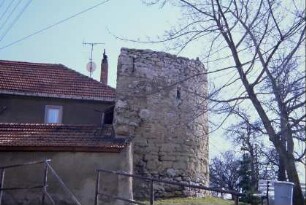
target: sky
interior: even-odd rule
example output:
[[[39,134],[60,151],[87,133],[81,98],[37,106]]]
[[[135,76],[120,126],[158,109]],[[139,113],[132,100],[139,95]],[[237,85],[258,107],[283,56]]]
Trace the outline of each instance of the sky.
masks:
[[[38,34],[26,39],[6,48],[6,46],[24,37],[34,33],[96,5],[105,2],[100,0],[45,0],[41,1],[37,0],[22,0],[18,6],[19,0],[0,0],[0,16],[4,13],[9,4],[13,2],[11,6],[12,11],[17,4],[17,7],[12,15],[3,27],[6,18],[0,18],[0,35],[4,34],[9,26],[10,29],[6,36],[0,41],[0,58],[8,60],[26,61],[42,63],[58,63],[63,64],[84,74],[89,75],[86,69],[90,54],[90,46],[84,46],[82,42],[95,42],[104,44],[94,46],[93,55],[93,61],[100,66],[103,50],[105,49],[109,59],[109,85],[115,87],[117,60],[122,47],[151,49],[158,50],[163,50],[162,45],[137,44],[117,39],[115,36],[131,39],[144,39],[149,36],[155,37],[175,23],[177,16],[179,12],[173,8],[166,6],[162,9],[158,6],[147,6],[139,0],[131,0],[127,1],[117,0],[111,0],[75,17],[68,20]],[[27,4],[27,2],[30,2],[16,23],[11,26],[17,16]],[[101,71],[98,68],[93,74],[93,78],[98,79]]]
[[[83,74],[89,76],[89,72],[86,69],[86,65],[89,61],[90,53],[90,46],[83,44],[83,42],[92,43],[105,43],[94,46],[93,55],[93,61],[97,64],[97,68],[93,75],[94,79],[99,80],[100,72],[100,65],[104,48],[108,56],[109,64],[109,85],[116,88],[116,74],[117,60],[122,47],[146,49],[169,52],[175,54],[167,49],[163,44],[143,44],[120,40],[116,36],[129,39],[138,40],[146,40],[148,37],[153,38],[163,35],[166,30],[176,25],[179,18],[182,18],[179,9],[167,4],[162,8],[158,5],[150,6],[145,5],[141,0],[66,0],[0,0],[0,60],[6,60],[21,61],[41,63],[51,63],[62,64]],[[231,148],[231,144],[224,141],[219,132],[210,136],[210,157],[213,157],[225,150]],[[199,48],[185,49],[180,55],[194,59],[202,53]]]

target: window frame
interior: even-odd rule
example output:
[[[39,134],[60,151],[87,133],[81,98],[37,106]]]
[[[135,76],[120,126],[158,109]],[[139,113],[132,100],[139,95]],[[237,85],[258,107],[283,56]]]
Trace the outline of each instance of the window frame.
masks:
[[[45,105],[45,110],[44,123],[47,124],[62,124],[63,108],[63,106],[57,105]],[[51,109],[58,109],[59,111],[58,121],[56,122],[48,122],[48,117],[49,112],[47,112]]]

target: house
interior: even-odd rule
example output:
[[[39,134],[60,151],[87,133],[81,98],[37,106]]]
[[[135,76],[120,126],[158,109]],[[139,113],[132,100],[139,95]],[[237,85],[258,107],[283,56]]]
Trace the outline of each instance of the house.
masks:
[[[12,160],[16,162],[41,158],[52,158],[55,167],[75,193],[87,204],[92,203],[94,191],[94,183],[93,170],[100,167],[105,169],[125,171],[139,175],[167,180],[209,186],[208,151],[207,78],[207,71],[200,61],[176,56],[167,53],[145,50],[122,48],[118,61],[116,91],[106,85],[107,79],[107,59],[105,55],[102,61],[101,83],[93,80],[61,65],[39,64],[18,62],[0,61],[0,151],[0,164],[7,164]],[[133,193],[131,188],[132,182],[124,177],[116,178],[102,177],[105,181],[101,190],[131,199],[133,194],[135,198],[147,198],[149,187],[146,181],[137,180],[133,182]],[[154,187],[156,197],[193,196],[206,196],[205,192],[160,184]],[[133,136],[133,142],[129,145],[130,136]],[[63,199],[62,195],[58,194],[58,198]]]
[[[95,187],[96,173],[96,168],[131,171],[131,167],[129,163],[130,153],[129,139],[115,136],[112,125],[115,100],[115,90],[107,85],[107,57],[104,53],[101,65],[101,82],[94,80],[60,64],[49,64],[9,61],[0,60],[0,166],[38,160],[51,159],[54,168],[74,194],[79,197],[82,204],[93,204]],[[4,183],[4,187],[10,187],[18,185],[22,186],[26,184],[38,184],[42,182],[43,172],[43,167],[34,167],[34,170],[28,168],[24,169],[11,169],[6,171]],[[2,200],[9,204],[17,204],[21,202],[31,204],[38,204],[41,196],[37,191],[24,191],[16,195],[11,191],[4,191]],[[116,178],[109,178],[104,183],[104,188],[116,195],[120,187],[129,186],[128,182],[124,183]],[[65,195],[64,191],[51,184],[49,189],[59,204],[73,204],[70,198]]]

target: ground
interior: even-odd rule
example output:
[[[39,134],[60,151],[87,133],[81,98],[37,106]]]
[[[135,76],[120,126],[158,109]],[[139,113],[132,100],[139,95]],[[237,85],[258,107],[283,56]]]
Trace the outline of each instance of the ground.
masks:
[[[159,200],[154,202],[154,205],[234,205],[234,201],[229,200],[225,200],[218,198],[211,197],[208,197],[204,198],[177,198],[173,199]],[[239,205],[245,205],[247,204],[242,203],[239,203]],[[149,204],[148,202],[145,203]]]

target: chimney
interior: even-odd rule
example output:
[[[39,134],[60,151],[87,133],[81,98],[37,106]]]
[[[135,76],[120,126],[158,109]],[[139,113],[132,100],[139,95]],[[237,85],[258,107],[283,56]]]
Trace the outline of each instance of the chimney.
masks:
[[[108,77],[108,64],[107,55],[105,54],[105,50],[104,48],[103,58],[101,64],[101,69],[100,82],[101,82],[105,85],[107,85]]]

